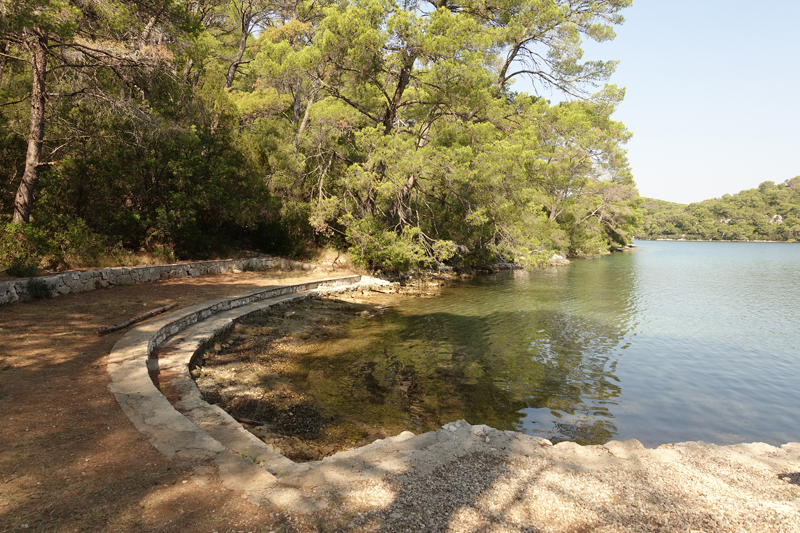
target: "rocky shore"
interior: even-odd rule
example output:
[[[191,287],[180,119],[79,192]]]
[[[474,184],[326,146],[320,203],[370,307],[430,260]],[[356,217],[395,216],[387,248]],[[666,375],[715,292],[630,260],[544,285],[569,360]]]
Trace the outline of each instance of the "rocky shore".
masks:
[[[566,442],[550,447],[549,442],[456,421],[437,432],[407,439],[404,446],[379,443],[384,459],[375,466],[379,473],[359,488],[349,488],[344,500],[353,517],[329,509],[332,519],[340,515],[347,525],[343,530],[373,532],[445,531],[450,532],[656,532],[800,532],[800,443],[775,447],[758,443],[722,447],[698,442],[665,445],[655,449],[645,449],[638,441],[610,442],[602,446],[582,446]],[[331,464],[318,467],[327,479],[336,462],[332,459]]]

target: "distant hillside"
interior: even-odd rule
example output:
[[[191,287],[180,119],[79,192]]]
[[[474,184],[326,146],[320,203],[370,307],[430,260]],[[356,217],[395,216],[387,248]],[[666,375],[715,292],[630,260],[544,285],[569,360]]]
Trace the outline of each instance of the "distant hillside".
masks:
[[[654,199],[645,198],[642,208],[645,212],[644,221],[635,238],[656,239],[660,238],[696,240],[734,240],[738,241],[765,240],[796,242],[800,237],[800,175],[779,184],[769,181],[761,183],[758,188],[746,190],[734,195],[729,195],[686,205]]]

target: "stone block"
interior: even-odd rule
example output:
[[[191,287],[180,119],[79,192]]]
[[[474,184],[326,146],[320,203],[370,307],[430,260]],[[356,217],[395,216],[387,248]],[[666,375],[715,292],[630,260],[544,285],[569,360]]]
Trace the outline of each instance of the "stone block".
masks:
[[[61,282],[53,286],[53,288],[54,292],[60,294],[67,294],[70,292],[70,288],[65,284],[64,285],[63,280],[58,280]]]
[[[4,283],[1,291],[0,292],[0,299],[2,304],[18,301],[18,297],[15,289],[12,283]]]

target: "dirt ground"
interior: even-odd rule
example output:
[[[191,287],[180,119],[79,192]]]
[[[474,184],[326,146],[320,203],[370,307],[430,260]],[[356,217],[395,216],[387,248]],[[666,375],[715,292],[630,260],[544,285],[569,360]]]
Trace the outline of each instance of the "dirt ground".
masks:
[[[128,328],[101,337],[95,332],[99,327],[116,324],[145,311],[176,301],[182,307],[220,296],[235,294],[266,285],[345,274],[319,270],[313,273],[269,271],[214,275],[111,288],[0,307],[0,531],[97,532],[277,532],[319,530],[317,526],[305,524],[276,510],[255,506],[236,493],[219,487],[202,487],[187,480],[192,473],[190,465],[168,461],[133,427],[107,389],[106,355]]]

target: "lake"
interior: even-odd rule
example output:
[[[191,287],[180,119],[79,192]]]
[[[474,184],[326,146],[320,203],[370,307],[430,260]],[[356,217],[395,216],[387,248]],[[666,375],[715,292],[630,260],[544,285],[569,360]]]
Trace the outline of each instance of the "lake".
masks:
[[[587,445],[634,438],[651,447],[664,443],[698,440],[720,444],[761,441],[776,445],[800,439],[800,243],[723,243],[638,241],[634,250],[542,270],[506,272],[446,288],[438,299],[408,299],[377,320],[354,322],[350,335],[353,346],[328,375],[337,384],[326,402],[354,410],[365,422],[378,426],[399,415],[409,429],[426,430],[462,417],[469,422],[518,431],[556,441],[571,440]]]

